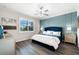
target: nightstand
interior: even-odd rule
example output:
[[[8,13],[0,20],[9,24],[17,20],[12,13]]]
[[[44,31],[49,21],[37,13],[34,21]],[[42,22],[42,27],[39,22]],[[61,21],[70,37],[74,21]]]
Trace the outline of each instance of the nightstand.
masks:
[[[66,42],[76,44],[76,35],[71,33],[71,34],[66,33],[65,36],[65,41],[63,42]]]

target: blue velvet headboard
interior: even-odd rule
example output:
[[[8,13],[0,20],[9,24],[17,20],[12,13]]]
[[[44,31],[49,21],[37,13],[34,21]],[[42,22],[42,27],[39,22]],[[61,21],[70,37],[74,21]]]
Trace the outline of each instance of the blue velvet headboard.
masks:
[[[63,41],[64,40],[63,35],[64,37],[63,32],[63,31],[62,27],[45,27],[44,29],[45,31],[49,30],[50,31],[54,31],[61,32],[61,36],[59,36],[60,41]]]

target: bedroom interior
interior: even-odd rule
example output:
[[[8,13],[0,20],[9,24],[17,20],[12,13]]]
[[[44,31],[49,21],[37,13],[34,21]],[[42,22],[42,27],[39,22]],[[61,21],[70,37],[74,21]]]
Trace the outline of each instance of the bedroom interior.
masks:
[[[79,7],[78,9],[79,4],[78,3],[74,4],[76,3],[46,3],[48,4],[42,3],[18,3],[20,4],[16,3],[0,3],[0,55],[79,55]]]

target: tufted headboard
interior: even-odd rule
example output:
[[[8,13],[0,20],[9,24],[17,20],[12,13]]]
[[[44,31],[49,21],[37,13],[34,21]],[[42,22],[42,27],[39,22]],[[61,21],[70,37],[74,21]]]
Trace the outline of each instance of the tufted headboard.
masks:
[[[61,32],[61,36],[57,37],[61,40],[59,41],[63,41],[64,40],[63,35],[64,37],[63,32],[63,28],[61,27],[45,27],[44,30],[46,31],[50,30],[48,31],[52,31]]]

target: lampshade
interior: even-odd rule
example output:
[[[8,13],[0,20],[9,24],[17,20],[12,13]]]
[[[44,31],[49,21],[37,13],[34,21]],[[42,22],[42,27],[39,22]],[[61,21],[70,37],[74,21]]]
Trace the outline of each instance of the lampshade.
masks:
[[[67,26],[67,30],[70,31],[71,31],[71,26]]]
[[[41,29],[42,32],[44,30],[42,26]]]

